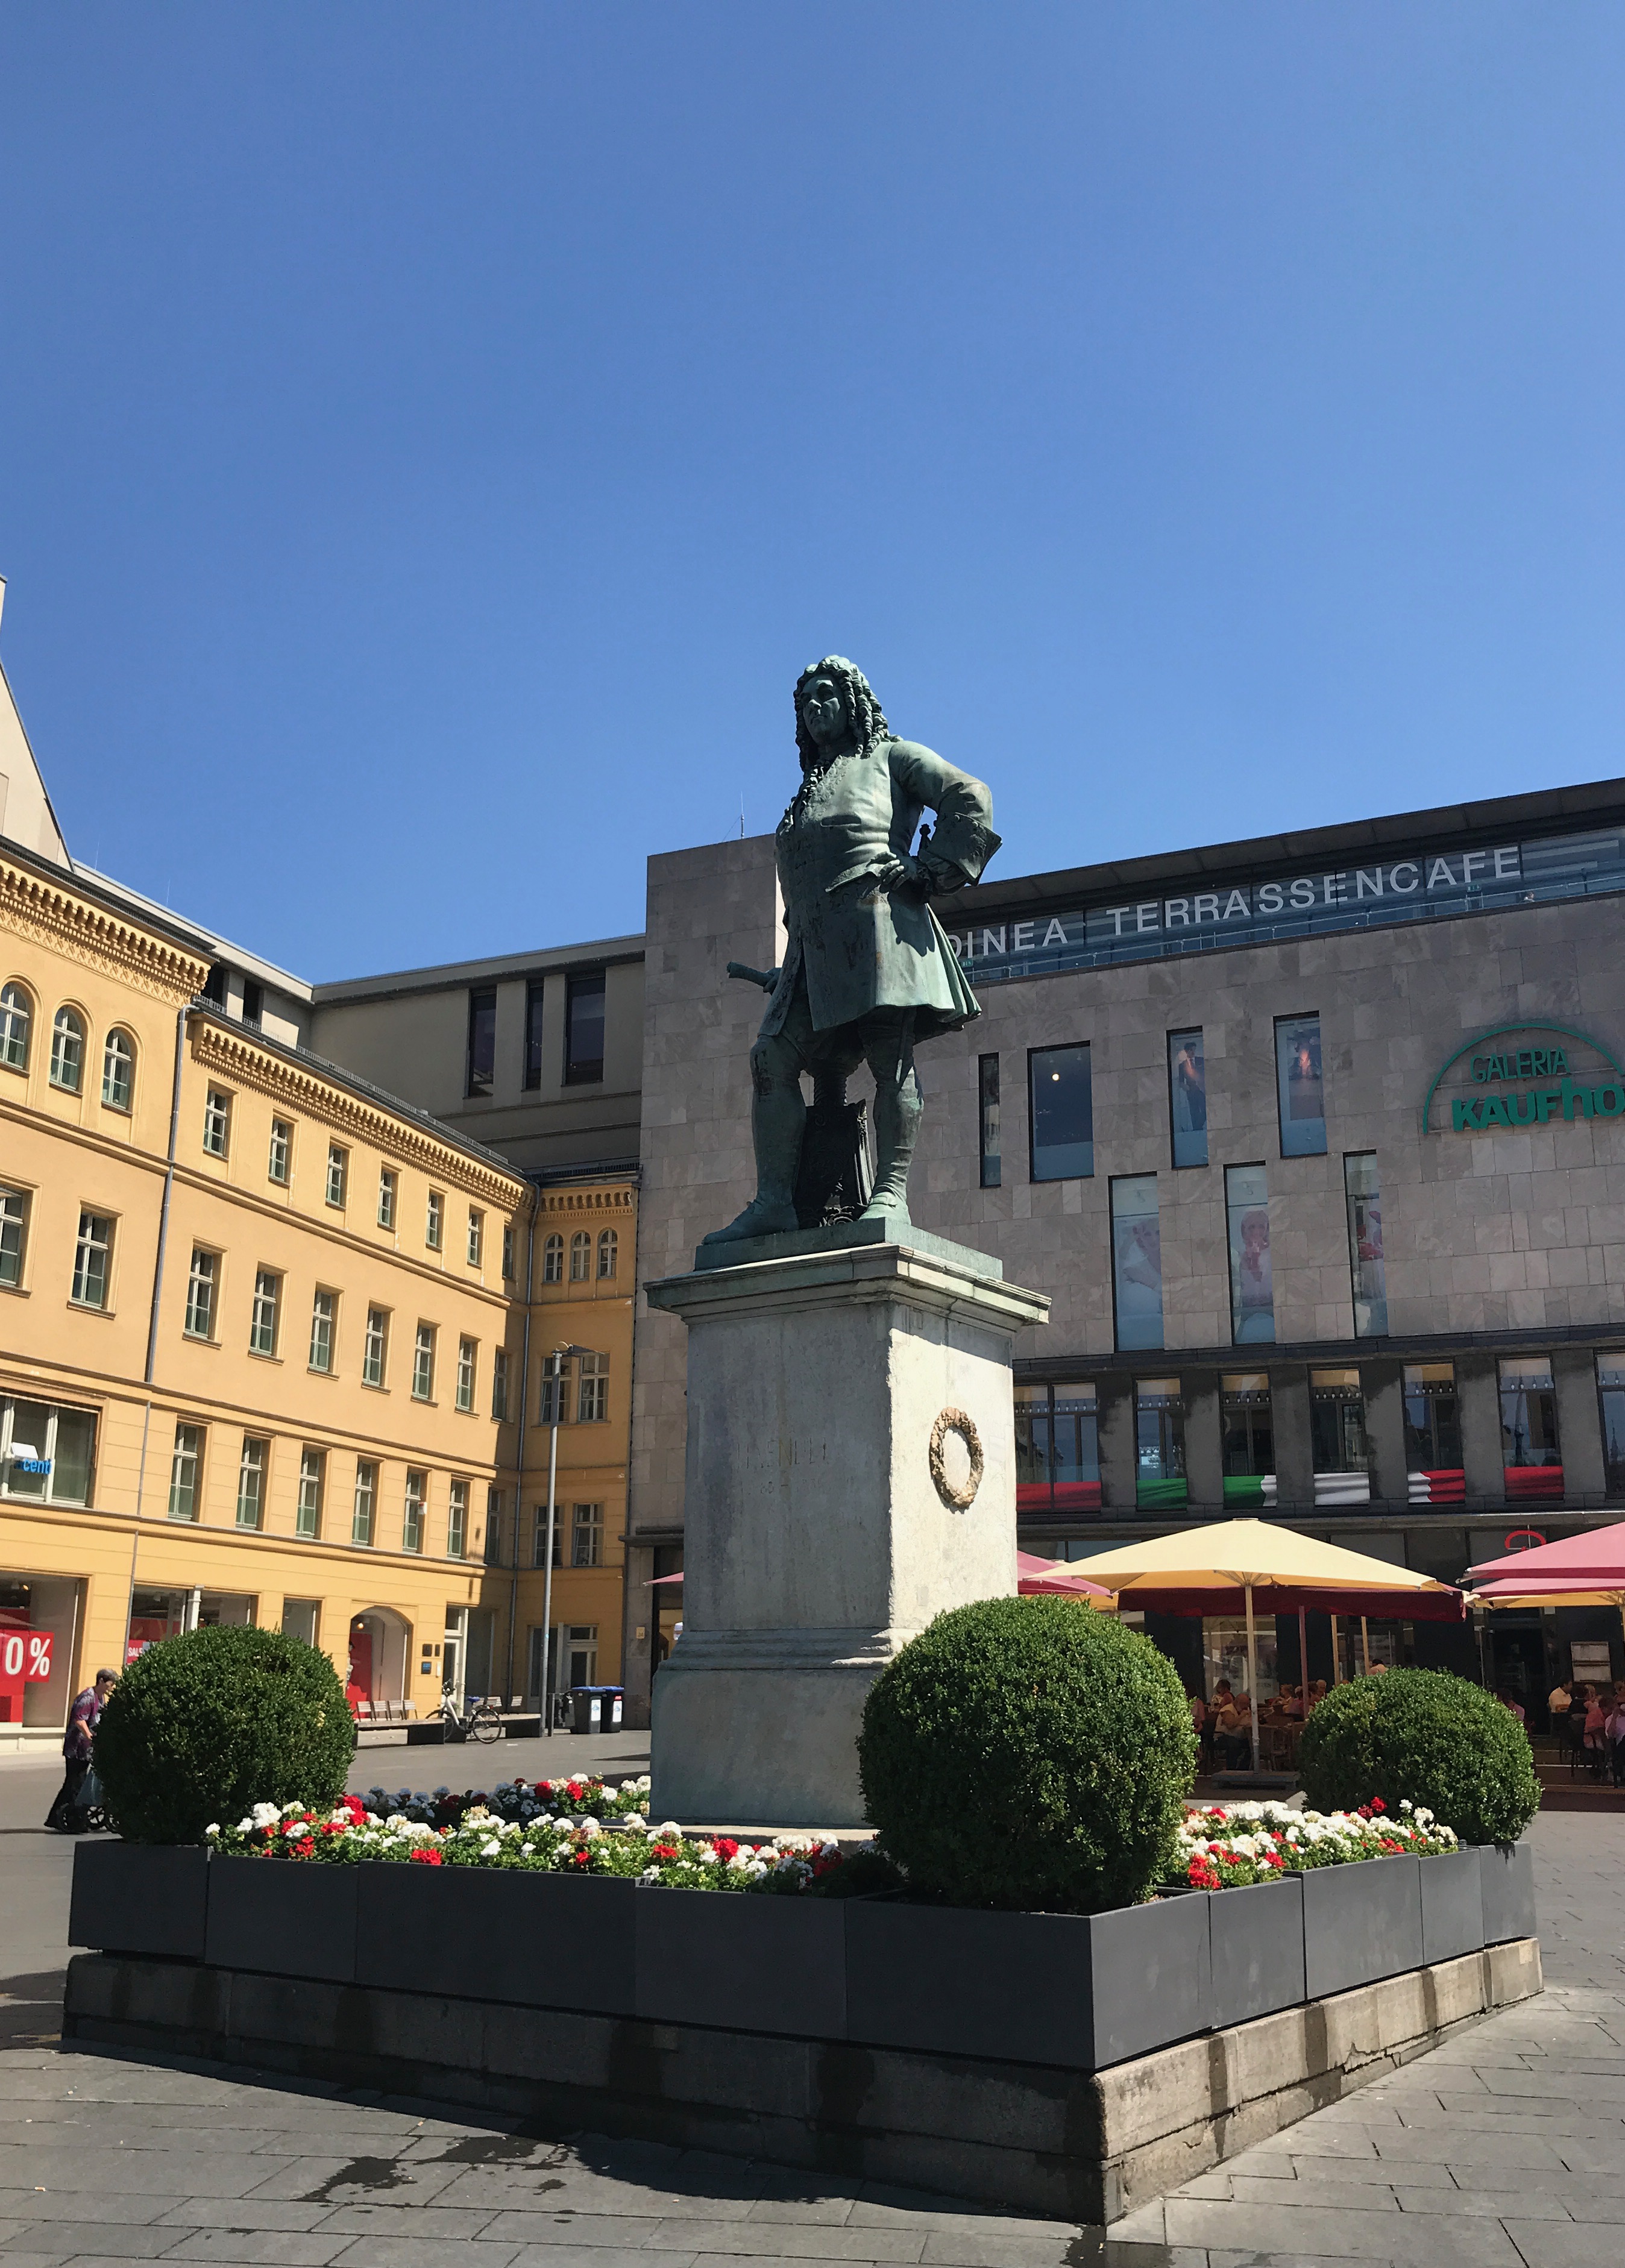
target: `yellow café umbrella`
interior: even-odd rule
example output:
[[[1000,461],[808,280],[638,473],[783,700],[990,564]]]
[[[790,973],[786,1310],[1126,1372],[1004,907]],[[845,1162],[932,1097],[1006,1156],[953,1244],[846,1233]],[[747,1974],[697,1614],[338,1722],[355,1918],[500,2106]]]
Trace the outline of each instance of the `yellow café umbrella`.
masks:
[[[1257,1771],[1259,1746],[1254,1602],[1260,1595],[1270,1611],[1391,1614],[1400,1606],[1412,1617],[1458,1619],[1465,1611],[1460,1592],[1424,1574],[1306,1536],[1282,1526],[1254,1519],[1210,1523],[1143,1542],[1114,1545],[1073,1564],[1079,1572],[1118,1593],[1119,1607],[1187,1614],[1222,1612],[1242,1602],[1246,1613],[1254,1771]]]

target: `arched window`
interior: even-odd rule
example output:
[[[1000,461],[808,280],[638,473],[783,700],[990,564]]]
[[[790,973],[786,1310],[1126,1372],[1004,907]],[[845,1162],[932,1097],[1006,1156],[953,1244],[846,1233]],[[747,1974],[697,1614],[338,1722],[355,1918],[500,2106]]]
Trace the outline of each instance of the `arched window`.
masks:
[[[0,1060],[6,1067],[26,1071],[32,1019],[32,1003],[28,993],[18,984],[8,983],[0,992]]]
[[[562,1236],[555,1232],[548,1235],[544,1241],[543,1253],[543,1279],[545,1283],[557,1283],[562,1280],[564,1248]]]
[[[54,1020],[49,1078],[52,1086],[77,1094],[82,1085],[85,1027],[74,1011],[64,1006],[57,1011]]]
[[[570,1243],[570,1281],[584,1282],[589,1279],[591,1272],[592,1238],[588,1232],[579,1230],[572,1236]]]
[[[606,1228],[600,1233],[598,1241],[598,1275],[600,1279],[613,1278],[616,1275],[618,1250],[618,1233],[613,1228]]]
[[[105,1047],[102,1081],[102,1101],[105,1106],[127,1113],[131,1108],[133,1092],[134,1048],[129,1034],[115,1027],[108,1035]]]

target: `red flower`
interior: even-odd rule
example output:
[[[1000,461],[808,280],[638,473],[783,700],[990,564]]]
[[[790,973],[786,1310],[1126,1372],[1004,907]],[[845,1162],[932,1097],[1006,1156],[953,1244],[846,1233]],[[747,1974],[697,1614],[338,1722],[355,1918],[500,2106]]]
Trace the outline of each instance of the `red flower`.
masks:
[[[585,1789],[579,1781],[573,1779],[566,1785],[565,1793],[572,1802],[580,1802],[585,1793]]]
[[[667,1844],[653,1845],[651,1856],[656,1860],[662,1863],[667,1863],[676,1860],[680,1855],[680,1847]]]
[[[714,1847],[718,1859],[725,1863],[736,1856],[740,1847],[737,1840],[725,1837],[715,1837]]]
[[[421,1847],[411,1852],[409,1863],[419,1863],[434,1866],[443,1865],[442,1853],[438,1850]]]
[[[577,1850],[573,1855],[570,1862],[572,1866],[580,1868],[590,1868],[592,1865],[592,1854],[590,1849],[584,1847]]]
[[[1386,1809],[1386,1803],[1380,1797],[1371,1798],[1369,1808],[1371,1813],[1383,1813]]]
[[[293,1846],[293,1855],[298,1859],[309,1859],[313,1853],[315,1847],[314,1840],[306,1837]]]

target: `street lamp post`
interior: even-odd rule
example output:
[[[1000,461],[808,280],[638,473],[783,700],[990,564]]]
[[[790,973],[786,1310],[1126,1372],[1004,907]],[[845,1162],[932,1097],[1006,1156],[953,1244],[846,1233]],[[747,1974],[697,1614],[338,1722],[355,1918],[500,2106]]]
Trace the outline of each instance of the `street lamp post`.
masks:
[[[551,1604],[556,1508],[556,1464],[558,1430],[562,1417],[564,1368],[567,1362],[587,1355],[593,1351],[572,1344],[555,1348],[548,1359],[549,1388],[549,1444],[547,1524],[545,1555],[543,1646],[541,1690],[544,1736],[550,1738],[554,1731],[551,1683]]]

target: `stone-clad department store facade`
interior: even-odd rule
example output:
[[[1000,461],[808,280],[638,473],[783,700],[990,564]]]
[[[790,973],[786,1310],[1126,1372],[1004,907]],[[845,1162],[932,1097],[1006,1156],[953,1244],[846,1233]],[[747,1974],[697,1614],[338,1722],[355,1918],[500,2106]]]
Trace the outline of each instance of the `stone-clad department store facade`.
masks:
[[[1051,1321],[1017,1348],[1023,1543],[1080,1557],[1097,1540],[1257,1509],[1449,1578],[1526,1529],[1553,1536],[1625,1509],[1625,781],[1062,873],[989,881],[938,907],[983,1005],[979,1020],[919,1057],[929,1113],[910,1196],[918,1226],[997,1255],[1010,1277],[1050,1295]],[[761,996],[724,978],[728,959],[768,967],[782,951],[769,841],[759,838],[651,859],[646,946],[639,1280],[671,1271],[749,1192],[747,1051]],[[643,1569],[681,1539],[681,1327],[639,1307],[629,1563],[629,1639]],[[1566,1640],[1606,1643],[1607,1616],[1497,1624],[1492,1672],[1533,1694]],[[1472,1631],[1380,1631],[1379,1650],[1475,1661]],[[1202,1645],[1190,1628],[1161,1633],[1180,1654]]]

